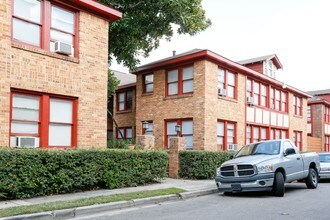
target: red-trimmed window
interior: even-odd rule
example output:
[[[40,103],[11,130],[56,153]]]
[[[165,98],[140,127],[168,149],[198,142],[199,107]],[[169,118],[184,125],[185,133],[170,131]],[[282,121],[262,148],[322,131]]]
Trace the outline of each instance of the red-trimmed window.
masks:
[[[119,139],[125,140],[129,140],[133,139],[133,128],[131,127],[122,127],[117,129],[116,138]]]
[[[152,93],[154,89],[154,75],[152,74],[147,74],[143,75],[143,92],[146,93]]]
[[[293,134],[294,142],[297,148],[301,151],[302,151],[302,131],[293,131]]]
[[[326,152],[330,152],[330,136],[326,135],[325,137],[325,141],[324,150]]]
[[[282,139],[287,138],[287,130],[283,129],[272,128],[270,134],[270,139]]]
[[[260,103],[259,98],[260,100],[260,83],[256,82],[253,82],[253,97],[254,103],[255,105],[259,105]]]
[[[311,105],[307,106],[307,122],[311,122],[312,115],[311,106],[309,106]]]
[[[266,127],[262,127],[253,125],[248,125],[246,128],[246,144],[254,143],[257,142],[267,140],[268,132]]]
[[[154,125],[153,127],[153,121],[147,121],[148,123],[148,129],[144,130],[143,128],[142,130],[142,134],[145,135],[149,136],[153,136],[153,131],[154,127],[153,129]],[[143,126],[143,121],[142,124]]]
[[[247,79],[246,84],[246,93],[247,97],[253,97],[253,101],[255,105],[266,107],[268,106],[268,100],[267,93],[268,87],[265,85],[261,83],[257,82],[253,80]]]
[[[49,133],[49,146],[71,146],[72,135],[73,121],[73,102],[70,100],[61,99],[55,98],[50,98],[50,110]]]
[[[77,100],[73,98],[59,97],[46,94],[30,93],[12,92],[11,97],[11,118],[10,137],[31,136],[40,138],[40,147],[71,147],[76,146],[77,142]],[[16,144],[11,143],[11,147]]]
[[[226,96],[231,98],[235,98],[236,96],[236,74],[233,73],[227,70],[220,68],[218,70],[218,89],[225,89],[226,91]]]
[[[73,51],[73,56],[78,57],[78,52],[77,48],[78,44],[77,34],[78,32],[77,27],[78,13],[75,11],[59,5],[54,5],[50,0],[13,0],[12,32],[13,32],[12,36],[13,40],[17,41],[51,51],[55,51],[55,42],[60,41],[67,44],[72,45]]]
[[[236,123],[234,122],[222,121],[218,121],[217,124],[217,142],[218,150],[223,150],[223,151],[227,150],[228,146],[228,144],[236,144]]]
[[[294,114],[296,115],[300,115],[301,117],[302,113],[302,98],[300,97],[294,96],[294,104],[293,102],[294,106]]]
[[[193,93],[194,89],[194,70],[193,66],[188,66],[190,67],[182,67],[177,69],[169,70],[167,73],[167,87],[166,92],[168,96],[175,95],[188,94]]]
[[[271,88],[270,91],[270,106],[271,108],[279,111],[288,112],[287,103],[288,97],[288,93],[274,88]]]
[[[126,91],[118,92],[117,95],[117,111],[127,111],[132,110],[133,94],[134,93],[130,90]]]
[[[186,141],[186,148],[191,149],[193,148],[193,120],[191,119],[173,119],[171,120],[165,120],[165,147],[171,148],[170,147],[170,139],[179,135],[180,137],[184,137]],[[176,134],[175,127],[176,125],[180,125],[181,126],[181,130],[178,135],[177,132]]]
[[[329,107],[325,107],[325,112],[324,119],[326,123],[330,123],[330,108]]]

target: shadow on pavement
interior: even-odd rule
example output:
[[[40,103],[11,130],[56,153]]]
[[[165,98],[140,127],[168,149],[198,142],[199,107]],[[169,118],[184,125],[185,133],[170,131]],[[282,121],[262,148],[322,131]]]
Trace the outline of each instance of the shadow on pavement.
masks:
[[[252,198],[269,197],[273,197],[273,196],[272,192],[236,192],[234,193],[219,193],[219,196],[232,197]],[[307,188],[304,182],[300,183],[294,182],[295,183],[290,183],[285,185],[285,194],[288,194],[298,190],[306,190]],[[330,184],[330,181],[328,181],[329,182]]]

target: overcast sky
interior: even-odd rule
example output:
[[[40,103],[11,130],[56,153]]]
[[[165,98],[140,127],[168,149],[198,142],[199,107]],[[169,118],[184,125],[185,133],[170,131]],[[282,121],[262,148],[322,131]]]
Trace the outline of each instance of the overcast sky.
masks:
[[[278,73],[277,79],[297,88],[306,91],[324,89],[330,88],[330,70],[328,69],[330,62],[330,0],[204,0],[202,4],[206,12],[206,16],[212,20],[212,26],[205,31],[193,37],[175,34],[171,42],[163,41],[158,49],[152,52],[148,58],[141,57],[141,65],[173,55],[171,51],[176,50],[177,54],[196,48],[203,49],[208,49],[225,57],[232,60],[237,61],[276,53],[283,66],[283,70]],[[112,64],[111,69],[128,72],[128,70],[117,64]]]

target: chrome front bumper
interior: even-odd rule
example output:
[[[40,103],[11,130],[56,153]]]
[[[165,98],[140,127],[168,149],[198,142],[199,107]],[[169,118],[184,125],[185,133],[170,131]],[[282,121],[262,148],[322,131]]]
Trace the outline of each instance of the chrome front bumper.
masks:
[[[258,191],[271,191],[273,186],[274,180],[274,173],[268,173],[264,174],[259,174],[249,177],[227,177],[217,176],[215,179],[217,187],[220,192],[237,192]]]

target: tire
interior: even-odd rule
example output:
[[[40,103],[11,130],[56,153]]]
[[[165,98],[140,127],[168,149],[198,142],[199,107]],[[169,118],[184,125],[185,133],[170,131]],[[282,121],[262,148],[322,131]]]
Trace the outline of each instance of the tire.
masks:
[[[309,171],[309,173],[305,180],[305,181],[307,188],[312,189],[313,189],[317,188],[318,182],[318,175],[314,168],[310,168]]]
[[[281,197],[283,197],[285,192],[284,181],[284,177],[282,173],[281,172],[277,172],[276,171],[275,176],[273,187],[273,192],[274,196]]]

